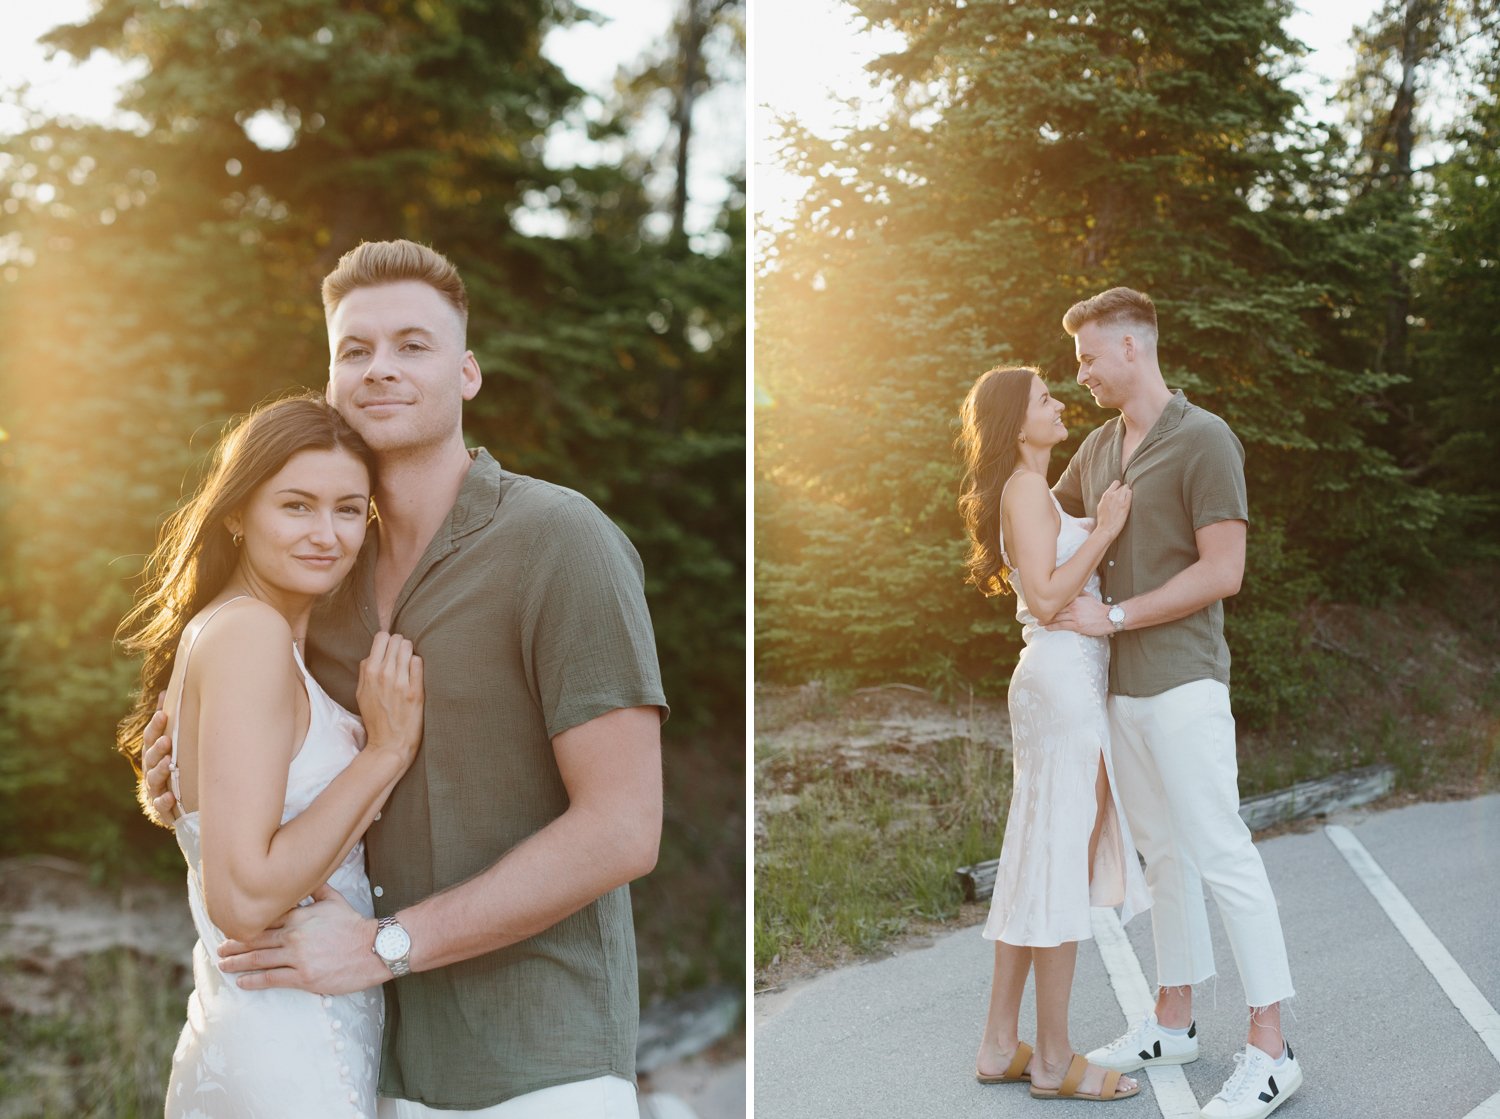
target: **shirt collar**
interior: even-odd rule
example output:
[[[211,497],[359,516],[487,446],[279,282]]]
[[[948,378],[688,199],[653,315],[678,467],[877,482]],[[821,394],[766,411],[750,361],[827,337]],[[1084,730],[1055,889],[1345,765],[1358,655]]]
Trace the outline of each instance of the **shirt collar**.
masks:
[[[1189,403],[1183,390],[1175,390],[1156,421],[1143,438],[1140,446],[1144,446],[1155,438],[1164,435],[1178,427],[1184,418]],[[1111,418],[1114,425],[1113,437],[1116,443],[1123,441],[1125,430],[1123,414]]]
[[[483,447],[470,450],[472,462],[452,509],[447,524],[448,539],[452,541],[485,527],[493,520],[503,495],[502,486],[503,469]]]
[[[1180,389],[1175,391],[1152,429],[1163,435],[1179,426],[1186,412],[1188,402],[1184,392]]]
[[[445,553],[455,547],[458,539],[484,527],[494,519],[503,495],[502,481],[505,471],[484,448],[470,449],[471,464],[447,519],[434,536],[434,540],[444,540]],[[368,569],[367,576],[373,598],[373,569],[378,547],[378,533],[372,530],[368,532],[360,553],[359,566]]]

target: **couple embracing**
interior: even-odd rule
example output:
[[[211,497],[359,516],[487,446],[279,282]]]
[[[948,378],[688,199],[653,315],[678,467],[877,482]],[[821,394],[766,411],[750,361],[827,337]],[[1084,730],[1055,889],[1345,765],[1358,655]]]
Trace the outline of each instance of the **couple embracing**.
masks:
[[[143,770],[143,802],[175,831],[188,867],[188,898],[197,932],[193,989],[167,1087],[167,1119],[313,1119],[471,1115],[490,1119],[636,1117],[637,972],[628,883],[654,865],[661,826],[660,722],[666,715],[639,557],[624,535],[580,494],[509,471],[462,439],[462,406],[481,389],[480,369],[466,342],[468,296],[453,264],[425,245],[367,242],[344,256],[322,286],[331,360],[326,394],[287,398],[259,408],[222,439],[203,485],[166,525],[137,608],[123,624],[127,648],[145,655],[138,706],[120,728],[121,747]]]
[[[961,506],[970,538],[970,579],[985,595],[1014,591],[1025,645],[1009,689],[1015,781],[985,937],[996,941],[993,985],[975,1072],[981,1083],[1029,1082],[1032,1097],[1118,1101],[1140,1091],[1129,1072],[1198,1058],[1192,987],[1215,974],[1203,886],[1214,892],[1250,1005],[1247,1043],[1223,1089],[1201,1110],[1205,1119],[1263,1119],[1298,1089],[1303,1074],[1280,1029],[1280,1003],[1294,994],[1277,907],[1262,861],[1238,812],[1237,767],[1222,600],[1238,592],[1244,567],[1247,509],[1242,446],[1224,422],[1166,387],[1157,359],[1157,313],[1148,295],[1118,286],[1069,308],[1062,325],[1075,340],[1079,380],[1099,405],[1121,413],[1090,434],[1050,492],[1046,476],[1051,449],[1066,438],[1059,403],[1033,368],[996,368],[980,376],[964,401],[960,439],[967,468]],[[1121,906],[1123,921],[1152,906],[1158,990],[1154,1011],[1120,1038],[1081,1057],[1071,1051],[1068,1006],[1078,941],[1091,937],[1089,906]],[[1036,973],[1036,1050],[1018,1038],[1019,1007],[1030,970]]]

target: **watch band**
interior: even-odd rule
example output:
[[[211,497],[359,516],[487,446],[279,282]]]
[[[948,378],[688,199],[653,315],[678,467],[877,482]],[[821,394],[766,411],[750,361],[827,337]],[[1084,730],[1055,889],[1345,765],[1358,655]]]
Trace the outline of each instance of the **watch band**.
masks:
[[[395,977],[402,977],[410,974],[410,934],[400,925],[395,916],[388,916],[378,920],[375,944],[371,949],[387,966]],[[406,951],[399,957],[392,959],[381,954],[377,946],[381,932],[391,927],[398,929],[406,937],[407,945]]]

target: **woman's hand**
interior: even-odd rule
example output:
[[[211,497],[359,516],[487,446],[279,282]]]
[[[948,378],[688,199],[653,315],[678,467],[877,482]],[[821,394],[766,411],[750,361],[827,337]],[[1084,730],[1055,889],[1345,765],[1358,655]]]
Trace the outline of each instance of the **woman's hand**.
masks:
[[[1106,533],[1110,539],[1116,538],[1123,529],[1130,509],[1132,494],[1130,488],[1119,481],[1114,481],[1101,497],[1097,509],[1097,529]]]
[[[401,636],[381,631],[375,635],[369,655],[361,662],[356,695],[367,736],[366,748],[390,752],[400,760],[404,771],[414,759],[422,738],[424,692],[422,658],[413,654],[411,642]]]
[[[142,746],[142,773],[139,800],[147,816],[153,823],[170,830],[175,827],[175,815],[176,799],[170,787],[170,771],[172,739],[166,732],[168,717],[164,709],[165,691],[158,695],[157,709],[143,731]]]

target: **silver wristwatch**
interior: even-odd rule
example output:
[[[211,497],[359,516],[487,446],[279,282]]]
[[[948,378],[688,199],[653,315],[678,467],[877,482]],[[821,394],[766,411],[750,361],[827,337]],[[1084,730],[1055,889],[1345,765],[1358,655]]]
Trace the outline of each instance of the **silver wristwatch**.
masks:
[[[1126,613],[1121,605],[1115,604],[1109,610],[1107,616],[1113,627],[1113,632],[1118,633],[1123,630],[1126,622]]]
[[[411,937],[393,915],[379,920],[372,950],[387,966],[395,977],[403,977],[410,973],[409,961],[411,945]]]

